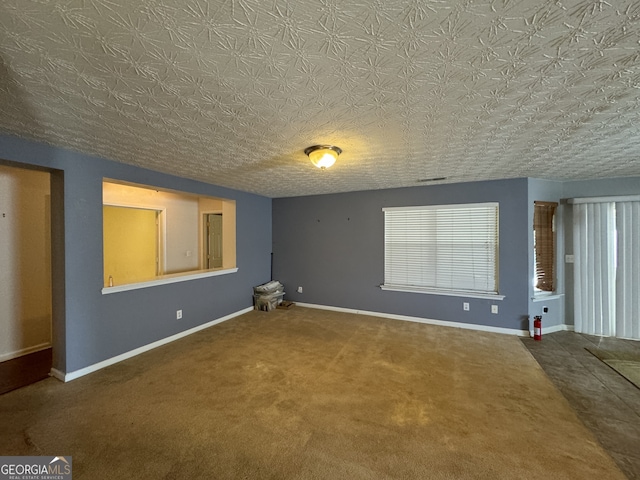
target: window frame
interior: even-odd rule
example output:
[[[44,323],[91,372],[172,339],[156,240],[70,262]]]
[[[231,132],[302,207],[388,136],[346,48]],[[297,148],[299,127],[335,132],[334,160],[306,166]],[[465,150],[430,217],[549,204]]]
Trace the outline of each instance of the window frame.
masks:
[[[558,289],[557,268],[557,253],[556,220],[559,202],[541,201],[534,201],[533,220],[533,269],[534,273],[533,280],[533,284],[534,296],[544,296],[555,295]],[[539,288],[542,281],[542,286],[547,288]],[[542,255],[542,260],[539,260]]]
[[[384,290],[501,300],[505,297],[499,293],[499,202],[484,202],[478,203],[391,207],[383,208],[384,222],[384,281],[380,288]],[[406,235],[421,239],[417,242],[409,242],[404,246],[392,237],[396,235]],[[469,219],[479,221],[473,222],[474,230],[468,229],[464,236],[460,236],[459,225],[470,225]],[[470,274],[477,270],[478,274],[470,277],[455,273],[461,269]],[[396,253],[390,251],[395,242]],[[441,273],[430,273],[437,268]],[[437,257],[439,249],[445,252]],[[437,276],[442,276],[445,280],[437,280]],[[468,252],[468,256],[460,255]]]
[[[108,178],[103,178],[103,207],[110,206],[159,211],[163,212],[159,226],[159,260],[162,268],[159,275],[148,280],[117,283],[110,286],[104,268],[104,221],[102,234],[103,242],[103,287],[101,291],[103,295],[144,288],[235,273],[238,271],[237,263],[236,212],[236,200],[210,195],[193,193]],[[181,201],[184,199],[194,203],[197,210],[197,216],[194,220],[195,226],[190,243],[196,253],[195,258],[199,258],[197,267],[181,270],[167,271],[167,234],[169,227],[167,223],[167,205]],[[210,209],[206,204],[211,201],[222,202],[222,213],[227,207],[226,216],[228,221],[226,241],[230,247],[226,249],[231,253],[223,261],[223,266],[209,269],[203,268],[202,259],[203,241],[203,228],[200,221],[201,213]],[[116,189],[123,188],[120,192],[111,190],[109,194],[104,191],[107,184]],[[144,192],[157,193],[161,198],[144,196]],[[180,249],[173,248],[172,253],[175,258]],[[180,226],[173,226],[173,232],[177,232]],[[143,197],[136,196],[136,192],[143,192]]]

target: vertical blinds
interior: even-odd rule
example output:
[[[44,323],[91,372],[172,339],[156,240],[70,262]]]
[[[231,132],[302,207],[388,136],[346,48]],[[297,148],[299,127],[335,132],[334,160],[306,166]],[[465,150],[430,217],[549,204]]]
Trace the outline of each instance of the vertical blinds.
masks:
[[[616,222],[618,247],[617,252],[616,300],[616,336],[633,339],[640,340],[640,208],[640,201],[631,201],[629,202],[616,202]]]
[[[574,203],[573,209],[574,225],[574,302],[575,330],[581,333],[626,338],[640,340],[640,257],[640,201],[601,201],[592,203]]]
[[[555,265],[556,261],[555,254],[555,244],[554,217],[558,204],[554,202],[542,202],[536,201],[534,204],[534,231],[535,253],[536,288],[546,292],[551,292],[555,291]]]
[[[595,335],[610,336],[615,334],[615,230],[615,203],[610,203],[574,204],[574,254],[575,258],[574,269],[574,301],[575,331]]]
[[[387,208],[383,209],[385,221],[385,287],[408,287],[414,289],[460,291],[494,294],[498,292],[498,202],[477,204]]]

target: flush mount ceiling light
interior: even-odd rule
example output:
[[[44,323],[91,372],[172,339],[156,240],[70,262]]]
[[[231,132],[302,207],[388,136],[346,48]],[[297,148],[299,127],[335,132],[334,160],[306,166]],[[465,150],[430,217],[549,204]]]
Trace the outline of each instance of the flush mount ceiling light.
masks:
[[[311,146],[305,149],[304,152],[315,166],[323,170],[332,166],[335,162],[338,156],[342,151],[339,147],[327,145],[314,145],[316,146]]]

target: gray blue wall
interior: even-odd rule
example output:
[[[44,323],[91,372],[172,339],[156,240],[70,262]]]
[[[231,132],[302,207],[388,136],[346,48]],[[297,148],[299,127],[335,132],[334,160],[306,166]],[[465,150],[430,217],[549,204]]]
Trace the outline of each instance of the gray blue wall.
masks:
[[[54,276],[54,368],[69,373],[235,312],[252,305],[252,287],[270,279],[271,230],[271,199],[159,173],[0,134],[0,160],[8,161],[17,166],[36,166],[52,171],[53,266]],[[104,177],[200,194],[236,200],[237,256],[238,273],[117,293],[102,296],[102,181]],[[183,320],[176,320],[176,309],[183,309]]]
[[[287,298],[298,302],[521,330],[528,329],[528,316],[538,314],[542,304],[533,301],[531,281],[533,275],[532,238],[533,201],[587,196],[640,194],[640,177],[563,183],[531,179],[516,179],[289,198],[271,199],[159,173],[0,134],[0,160],[19,166],[42,168],[52,172],[52,248],[54,331],[54,367],[62,372],[72,372],[251,306],[252,287],[270,279],[270,258],[273,251],[273,277],[285,283]],[[102,295],[102,181],[104,177],[236,200],[238,273],[106,295]],[[383,207],[478,202],[500,202],[500,293],[505,296],[504,301],[386,291],[379,289],[384,277]],[[559,291],[567,296],[543,303],[551,308],[547,325],[572,323],[572,266],[562,264],[563,253],[572,254],[571,210],[563,204],[559,244]],[[492,302],[500,306],[498,315],[489,313]],[[183,309],[184,319],[175,321],[175,310]],[[464,301],[471,303],[469,313],[461,309]],[[297,285],[305,288],[302,294],[295,293]]]
[[[566,203],[567,198],[579,197],[640,194],[640,177],[622,178],[567,182],[532,179],[519,179],[432,186],[277,199],[273,200],[273,235],[274,277],[285,284],[286,298],[297,302],[432,319],[524,330],[529,329],[528,318],[541,314],[544,306],[550,309],[543,317],[543,329],[573,324],[573,265],[564,263],[565,255],[573,252],[571,207]],[[384,278],[383,207],[456,203],[470,203],[496,201],[500,203],[500,291],[506,298],[499,303],[499,315],[490,314],[490,300],[435,295],[382,291],[379,287]],[[534,273],[533,252],[533,204],[536,200],[560,202],[556,223],[557,245],[557,294],[550,297],[535,297],[532,282]],[[462,301],[468,301],[471,307],[469,313],[462,310]],[[303,287],[303,294],[295,292],[298,285]]]
[[[274,278],[285,284],[286,298],[298,302],[456,322],[469,323],[520,330],[528,329],[531,271],[530,252],[532,224],[529,217],[528,179],[507,180],[454,184],[300,197],[273,199],[273,246]],[[379,288],[384,279],[383,207],[466,203],[500,202],[500,223],[499,290],[505,297],[504,301],[437,295],[384,291]],[[492,302],[499,306],[499,314],[489,313]],[[462,302],[470,302],[470,312],[463,311]],[[303,294],[295,292],[298,285],[303,287]]]

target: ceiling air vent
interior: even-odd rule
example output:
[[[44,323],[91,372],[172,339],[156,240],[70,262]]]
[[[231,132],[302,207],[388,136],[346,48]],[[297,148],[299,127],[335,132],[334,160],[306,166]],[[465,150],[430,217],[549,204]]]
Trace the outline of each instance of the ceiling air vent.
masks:
[[[417,180],[418,183],[422,183],[440,181],[445,180],[448,178],[446,177],[436,177],[432,178],[428,178],[422,179]]]

